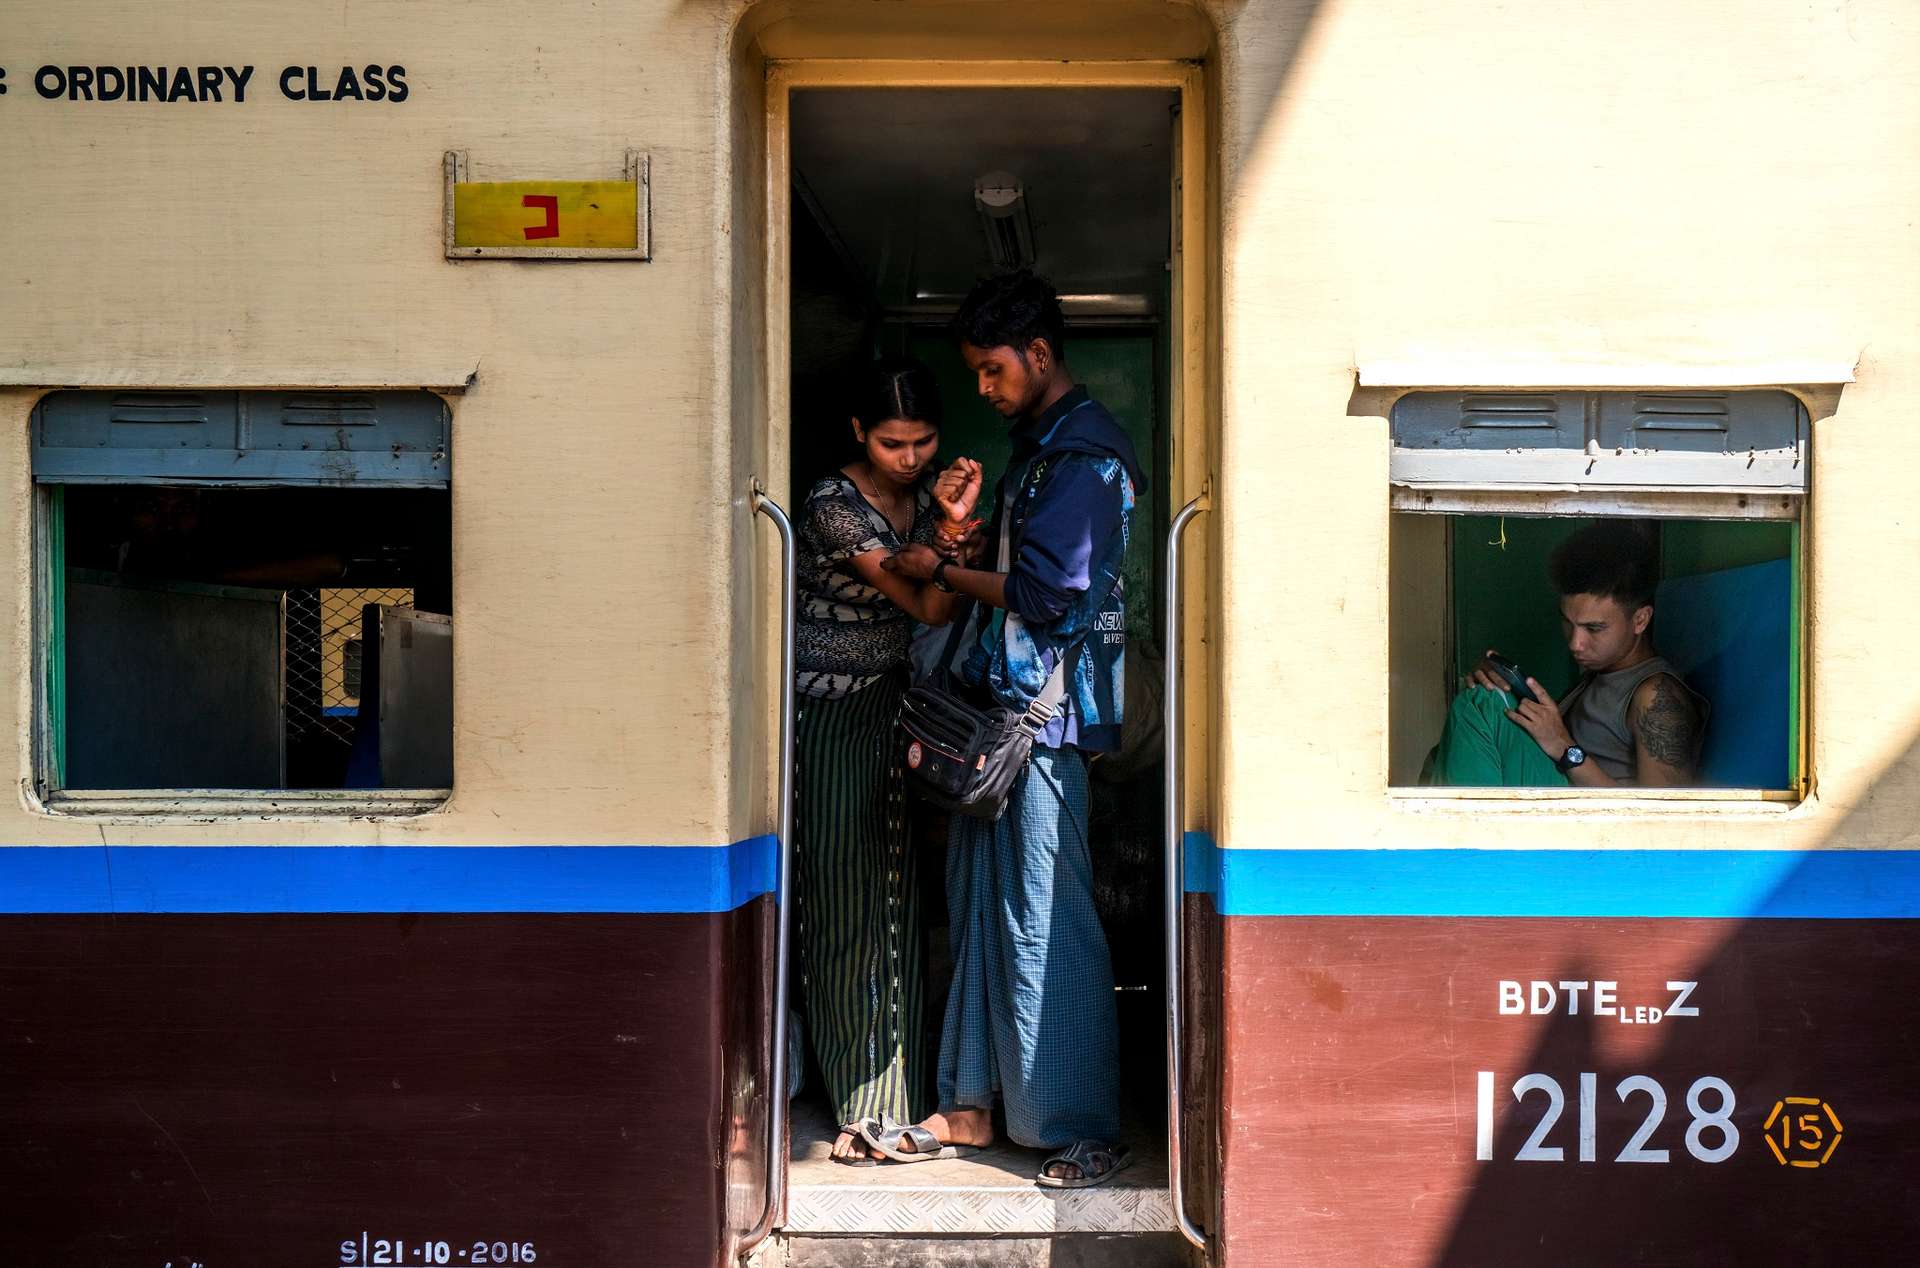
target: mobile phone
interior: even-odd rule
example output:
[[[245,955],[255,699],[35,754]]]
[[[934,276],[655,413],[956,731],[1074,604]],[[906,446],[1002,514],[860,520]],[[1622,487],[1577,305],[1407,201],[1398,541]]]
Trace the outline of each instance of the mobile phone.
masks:
[[[1499,675],[1506,680],[1511,691],[1520,699],[1530,701],[1537,701],[1537,697],[1527,684],[1527,676],[1515,662],[1495,652],[1489,652],[1485,659]]]

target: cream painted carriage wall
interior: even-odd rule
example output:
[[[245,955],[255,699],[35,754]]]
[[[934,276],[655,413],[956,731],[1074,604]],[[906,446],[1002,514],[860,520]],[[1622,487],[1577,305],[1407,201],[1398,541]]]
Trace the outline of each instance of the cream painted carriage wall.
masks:
[[[1909,306],[1920,272],[1910,217],[1920,198],[1920,14],[1896,0],[1821,8],[1733,1],[1480,9],[1412,2],[999,4],[441,3],[334,6],[248,3],[170,10],[112,0],[49,7],[7,0],[0,152],[12,209],[0,247],[4,606],[9,689],[0,699],[23,791],[30,771],[28,411],[41,388],[74,385],[421,385],[449,391],[454,410],[458,789],[447,809],[412,821],[278,823],[274,841],[721,843],[767,830],[766,529],[748,514],[745,476],[783,463],[784,441],[768,419],[761,75],[768,57],[1204,58],[1218,147],[1216,508],[1214,778],[1205,823],[1225,845],[1555,845],[1566,815],[1406,805],[1386,796],[1386,705],[1360,684],[1386,675],[1386,434],[1354,386],[1688,385],[1855,381],[1815,429],[1809,577],[1814,798],[1798,808],[1582,812],[1590,845],[1901,844],[1915,819],[1920,684],[1891,670],[1920,578],[1920,523],[1904,510],[1916,441],[1903,409],[1920,350]],[[628,146],[652,156],[655,258],[651,264],[445,263],[440,254],[441,151],[467,149],[475,179],[613,176]],[[258,65],[244,105],[46,102],[31,87],[39,64],[185,64]],[[2,812],[11,841],[255,842],[260,824],[87,824],[41,817],[24,791]],[[276,91],[279,66],[404,63],[413,92],[405,103],[291,102]]]
[[[1221,843],[1230,846],[1720,847],[1911,844],[1920,690],[1883,672],[1907,625],[1920,572],[1920,535],[1901,481],[1917,442],[1901,421],[1919,350],[1907,305],[1920,257],[1904,221],[1920,185],[1906,150],[1916,139],[1916,14],[1897,3],[1809,11],[1784,5],[1642,4],[1464,11],[1453,5],[1355,3],[1322,6],[1306,25],[1290,65],[1269,13],[1235,12],[1222,31],[1224,319],[1223,568]],[[1800,807],[1477,808],[1387,799],[1385,707],[1363,684],[1386,677],[1386,433],[1355,381],[1376,386],[1789,385],[1857,379],[1813,431],[1808,641],[1816,796]]]
[[[721,843],[764,830],[734,821],[729,639],[743,488],[731,475],[729,291],[729,13],[716,6],[663,4],[249,4],[176,7],[103,2],[54,8],[9,3],[0,164],[36,207],[6,247],[0,366],[11,424],[0,433],[6,482],[7,720],[19,776],[28,774],[27,412],[39,387],[63,385],[420,385],[447,391],[455,418],[456,796],[441,813],[384,823],[288,822],[270,828],[273,841]],[[442,151],[467,150],[474,179],[617,178],[626,147],[650,154],[656,189],[653,263],[448,263],[441,257]],[[256,64],[246,103],[141,105],[40,100],[31,86],[36,65]],[[412,87],[405,103],[290,101],[275,85],[282,64],[356,65],[402,63]],[[264,835],[258,824],[106,826],[116,841],[254,841]],[[44,820],[11,798],[8,840],[98,840],[101,827]]]

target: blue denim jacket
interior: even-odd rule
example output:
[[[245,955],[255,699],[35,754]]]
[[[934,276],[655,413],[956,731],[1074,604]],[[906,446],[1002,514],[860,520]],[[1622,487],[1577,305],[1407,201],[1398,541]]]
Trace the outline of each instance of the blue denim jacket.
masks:
[[[1128,538],[1128,519],[1142,478],[1129,439],[1103,407],[1077,388],[1044,413],[1015,427],[1013,458],[1000,483],[992,541],[997,541],[1001,516],[1011,516],[1010,564],[1006,585],[1007,609],[994,609],[960,668],[963,680],[988,687],[1000,704],[1021,709],[1039,695],[1058,660],[1079,646],[1061,713],[1035,740],[1046,748],[1073,745],[1087,751],[1107,751],[1119,745],[1124,695],[1125,599],[1122,569]]]

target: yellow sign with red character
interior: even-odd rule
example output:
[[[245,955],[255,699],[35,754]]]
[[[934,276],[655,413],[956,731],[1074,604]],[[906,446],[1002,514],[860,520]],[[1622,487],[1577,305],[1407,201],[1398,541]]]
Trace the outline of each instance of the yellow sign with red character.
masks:
[[[468,180],[464,153],[447,154],[446,254],[448,258],[502,258],[645,259],[649,257],[647,164],[644,157],[629,151],[625,179],[476,182]]]
[[[618,181],[569,181],[557,182],[458,183],[455,188],[455,245],[473,247],[543,246],[632,250],[637,244],[637,185]]]

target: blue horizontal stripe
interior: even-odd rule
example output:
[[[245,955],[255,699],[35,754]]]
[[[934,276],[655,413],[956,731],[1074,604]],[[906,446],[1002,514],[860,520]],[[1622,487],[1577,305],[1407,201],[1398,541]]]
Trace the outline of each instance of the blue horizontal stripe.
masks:
[[[1214,894],[1214,909],[1225,915],[1339,916],[1920,919],[1920,851],[1662,851],[1218,849],[1204,834],[1189,834],[1186,853],[1186,889]]]
[[[520,913],[704,913],[730,910],[773,888],[776,862],[773,837],[761,836],[722,846],[269,846],[171,846],[0,847],[0,913],[307,913],[507,912]]]
[[[719,846],[0,847],[0,913],[500,912],[693,913],[728,911],[774,888],[774,840],[764,836]],[[1223,915],[1920,919],[1920,851],[1684,851],[1222,850],[1204,833],[1186,835],[1186,889],[1211,895]]]
[[[1209,834],[1197,832],[1184,833],[1183,870],[1184,889],[1189,893],[1217,894],[1218,886],[1219,852]]]

